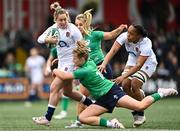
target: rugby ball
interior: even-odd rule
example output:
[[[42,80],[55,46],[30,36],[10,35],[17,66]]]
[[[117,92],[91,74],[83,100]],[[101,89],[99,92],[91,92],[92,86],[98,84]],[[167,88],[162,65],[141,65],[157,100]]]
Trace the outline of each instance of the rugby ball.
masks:
[[[47,36],[53,36],[58,38],[59,40],[60,35],[59,30],[56,28],[51,28],[48,33]],[[56,44],[48,43],[47,46],[48,48],[52,48],[56,46]]]

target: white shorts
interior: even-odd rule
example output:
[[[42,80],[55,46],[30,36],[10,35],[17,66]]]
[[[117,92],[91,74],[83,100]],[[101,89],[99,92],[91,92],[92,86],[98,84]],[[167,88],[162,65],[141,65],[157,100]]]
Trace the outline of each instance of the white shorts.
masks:
[[[31,84],[42,84],[44,79],[43,75],[38,75],[38,73],[35,75],[31,76]]]
[[[58,69],[63,70],[61,71],[73,72],[74,70],[74,64],[72,63],[65,63],[61,62],[61,64],[59,61],[58,65]]]
[[[150,77],[152,76],[152,75],[156,70],[157,64],[152,62],[145,62],[143,66],[142,66],[140,70],[141,70],[147,74],[149,78]],[[136,59],[130,55],[128,57],[128,61],[126,62],[126,66],[135,66],[136,64]]]
[[[134,78],[138,79],[139,80],[143,83],[144,83],[148,80],[147,79],[151,77],[156,70],[157,64],[153,63],[146,63],[148,62],[144,63],[144,64],[139,71],[138,71],[132,75],[128,77],[128,78],[132,80]],[[136,65],[132,62],[134,61],[129,61],[129,58],[126,65],[127,66],[134,66]],[[130,69],[126,69],[121,73],[123,74],[127,73],[129,70]]]

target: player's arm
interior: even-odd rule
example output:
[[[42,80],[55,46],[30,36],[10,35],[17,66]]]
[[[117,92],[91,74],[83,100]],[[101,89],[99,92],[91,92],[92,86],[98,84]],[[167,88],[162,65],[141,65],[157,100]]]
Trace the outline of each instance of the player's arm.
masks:
[[[104,32],[104,40],[110,40],[115,38],[125,30],[123,29],[127,29],[127,25],[123,24],[122,23],[119,27],[110,32]]]
[[[144,64],[145,62],[148,58],[148,56],[139,56],[137,60],[136,65],[131,68],[130,69],[128,72],[122,75],[123,78],[126,78],[130,76],[141,69],[141,68]]]
[[[98,67],[98,68],[100,71],[101,72],[105,71],[105,68],[106,66],[113,57],[118,51],[119,49],[120,51],[121,45],[116,41],[115,41],[111,49],[107,54],[104,59],[103,63],[99,66]]]
[[[141,69],[141,68],[145,62],[147,60],[148,56],[139,56],[137,60],[136,65],[131,68],[130,69],[127,73],[125,73],[122,75],[116,78],[115,81],[117,84],[121,84],[124,79],[130,76]]]
[[[67,80],[74,79],[74,77],[73,73],[59,70],[60,69],[54,69],[53,72],[56,76],[62,80]]]
[[[39,44],[40,43],[43,44],[44,43],[48,44],[49,43],[56,44],[58,42],[58,38],[53,36],[48,36],[48,32],[50,31],[51,27],[49,27],[46,31],[42,32],[44,33],[40,35],[37,40]]]
[[[48,76],[51,72],[52,71],[51,68],[51,64],[54,59],[54,57],[50,54],[46,63],[45,73],[44,71],[45,76]]]

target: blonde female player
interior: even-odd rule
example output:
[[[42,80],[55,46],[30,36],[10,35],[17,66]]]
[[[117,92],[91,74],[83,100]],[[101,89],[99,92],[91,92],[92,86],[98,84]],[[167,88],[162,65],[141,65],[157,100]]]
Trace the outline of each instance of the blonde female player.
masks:
[[[68,80],[79,79],[85,88],[86,87],[92,96],[96,101],[95,103],[90,105],[84,110],[79,114],[79,119],[82,123],[95,126],[101,126],[115,128],[124,128],[124,126],[116,119],[108,120],[100,117],[102,114],[107,112],[112,113],[113,110],[115,106],[117,107],[121,107],[133,110],[140,111],[144,110],[154,103],[156,101],[166,96],[172,95],[176,95],[179,93],[174,89],[173,88],[165,89],[160,88],[157,93],[156,93],[146,97],[142,100],[138,101],[131,97],[125,94],[125,92],[121,90],[120,86],[119,86],[113,82],[105,78],[98,70],[96,65],[93,61],[88,59],[89,54],[89,50],[87,46],[86,47],[86,42],[81,40],[77,42],[77,48],[74,49],[73,54],[73,58],[74,64],[78,67],[77,70],[76,70],[72,72],[62,71],[58,69],[54,69],[53,71],[58,78],[64,80]]]
[[[82,39],[82,37],[81,33],[77,27],[71,23],[69,23],[69,15],[67,11],[60,6],[58,2],[56,2],[50,5],[51,9],[54,9],[54,18],[55,24],[50,27],[38,38],[38,42],[41,43],[49,43],[56,44],[57,51],[58,57],[58,69],[65,71],[72,72],[74,67],[74,65],[72,59],[73,59],[72,52],[75,47],[75,45],[76,41]],[[45,116],[39,117],[33,117],[33,120],[36,124],[49,125],[53,114],[55,110],[59,100],[59,92],[63,87],[64,95],[65,95],[74,99],[78,101],[84,102],[86,105],[91,104],[91,101],[84,96],[80,94],[80,93],[76,91],[72,91],[72,80],[63,81],[57,77],[55,77],[50,86],[50,94],[48,107],[47,112]],[[50,36],[46,37],[51,28],[56,28],[59,30],[60,34],[60,38],[52,37],[54,36]]]
[[[124,71],[120,77],[116,78],[115,82],[123,87],[123,90],[129,95],[139,101],[143,99],[143,96],[140,89],[141,89],[142,85],[146,82],[148,78],[150,78],[155,71],[156,70],[157,62],[156,57],[152,49],[152,44],[151,40],[147,37],[147,34],[145,30],[142,26],[138,25],[130,25],[127,32],[120,34],[114,43],[111,49],[106,56],[103,62],[99,67],[100,71],[104,71],[107,64],[112,58],[121,48],[124,43],[126,49],[129,54]],[[141,125],[145,122],[146,119],[143,111],[135,111],[133,112],[132,112],[134,119],[133,127],[135,127]]]
[[[87,41],[87,45],[90,49],[90,59],[92,59],[95,63],[97,66],[101,64],[103,62],[104,56],[103,52],[101,48],[101,44],[103,40],[110,40],[116,38],[119,34],[123,32],[123,30],[127,28],[127,25],[122,24],[117,28],[114,30],[110,32],[99,31],[95,31],[91,28],[92,18],[91,9],[86,11],[82,14],[77,15],[75,21],[75,25],[78,27],[82,34],[85,41]],[[109,63],[106,67],[106,72],[103,72],[103,76],[108,79],[113,79],[113,75],[112,70],[110,65]],[[66,128],[78,128],[82,126],[82,124],[77,120],[69,126],[66,126]],[[79,114],[87,107],[80,103],[78,103],[77,110],[77,114]],[[89,93],[86,88],[81,85],[79,91],[86,96],[89,96]]]

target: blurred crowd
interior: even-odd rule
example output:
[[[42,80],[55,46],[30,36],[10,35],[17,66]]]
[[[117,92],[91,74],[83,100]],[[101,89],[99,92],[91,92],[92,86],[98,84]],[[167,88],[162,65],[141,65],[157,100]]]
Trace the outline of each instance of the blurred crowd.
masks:
[[[180,6],[175,6],[171,3],[166,0],[158,0],[154,2],[154,0],[143,0],[141,4],[140,11],[141,20],[143,25],[147,30],[149,34],[149,38],[153,41],[153,48],[158,60],[158,67],[155,76],[160,77],[175,77],[180,76]],[[30,49],[34,47],[38,49],[40,55],[44,56],[46,60],[49,54],[49,49],[44,45],[38,44],[36,40],[38,36],[43,30],[38,32],[34,32],[30,30],[26,29],[14,29],[13,27],[0,33],[0,77],[18,77],[25,76],[24,66],[27,58],[28,58]],[[111,62],[113,69],[115,77],[121,74],[121,73],[124,68],[127,58],[127,53],[123,47],[118,53]],[[116,27],[110,23],[99,22],[92,26],[98,29],[105,31],[110,31]],[[103,41],[102,46],[105,54],[108,52],[115,40],[108,41]],[[46,23],[48,28],[53,22],[52,17],[50,16]]]

